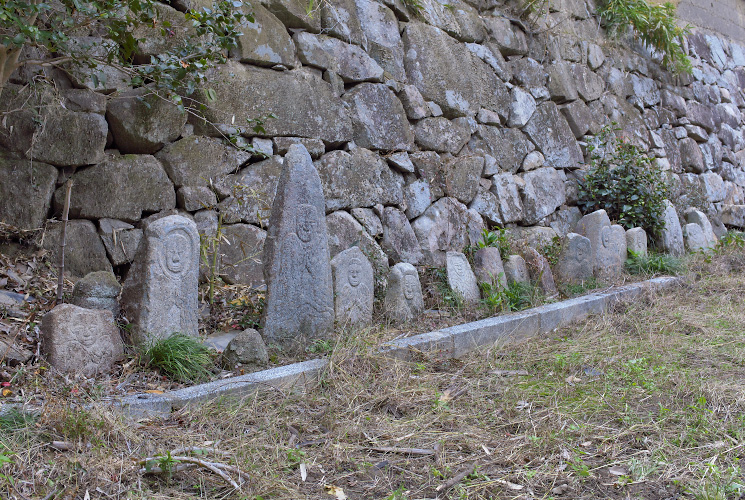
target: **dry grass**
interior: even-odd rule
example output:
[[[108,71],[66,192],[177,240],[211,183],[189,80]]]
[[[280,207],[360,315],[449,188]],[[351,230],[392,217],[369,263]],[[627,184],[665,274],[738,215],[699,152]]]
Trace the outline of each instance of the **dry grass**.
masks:
[[[325,488],[328,484],[341,488],[349,499],[498,498],[738,498],[738,484],[745,484],[738,461],[745,453],[745,337],[745,256],[739,248],[706,262],[700,257],[689,266],[690,278],[685,286],[623,306],[606,315],[516,346],[494,346],[459,360],[444,359],[434,354],[411,363],[394,362],[374,355],[374,341],[350,334],[334,351],[329,369],[318,384],[293,393],[271,391],[237,401],[223,400],[175,413],[168,420],[129,422],[104,410],[86,411],[70,406],[71,395],[80,390],[72,381],[47,392],[44,411],[36,422],[13,431],[7,419],[0,424],[0,497],[41,499],[54,492],[61,498],[113,498],[333,498]],[[236,466],[250,475],[239,493],[206,468],[156,475],[144,475],[136,461],[186,447],[211,448],[204,459]],[[426,454],[375,451],[384,448],[431,450]],[[72,449],[60,453],[49,446],[50,441],[66,441]],[[96,399],[91,388],[78,400]],[[43,387],[45,375],[30,377]],[[308,473],[302,481],[301,463]]]

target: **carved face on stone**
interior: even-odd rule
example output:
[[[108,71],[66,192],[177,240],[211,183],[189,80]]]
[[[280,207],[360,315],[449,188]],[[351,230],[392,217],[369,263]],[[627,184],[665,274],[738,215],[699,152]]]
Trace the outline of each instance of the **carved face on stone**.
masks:
[[[82,328],[78,339],[83,346],[87,347],[91,347],[95,343],[96,337],[94,332],[92,328]]]
[[[352,259],[350,262],[348,272],[348,282],[352,287],[356,287],[360,284],[361,280],[362,265],[359,259]]]
[[[406,274],[404,277],[404,295],[407,300],[413,299],[415,295],[417,286],[417,277],[412,274]]]
[[[296,232],[300,240],[306,243],[311,241],[315,228],[316,223],[315,218],[315,208],[311,205],[300,205],[296,220]]]
[[[174,274],[179,274],[183,272],[189,264],[188,262],[189,244],[188,240],[184,235],[174,232],[167,236],[165,248],[166,254],[166,261],[165,261],[167,269]]]
[[[603,246],[603,247],[607,248],[610,246],[611,240],[611,235],[612,229],[608,226],[604,226],[601,231],[601,242]]]

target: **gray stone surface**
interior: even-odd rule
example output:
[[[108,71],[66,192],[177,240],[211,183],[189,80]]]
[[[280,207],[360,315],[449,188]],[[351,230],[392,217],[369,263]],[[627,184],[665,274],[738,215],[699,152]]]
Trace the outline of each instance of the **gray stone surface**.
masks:
[[[99,162],[103,156],[108,130],[106,120],[98,107],[100,103],[82,108],[63,96],[70,95],[71,90],[61,93],[42,83],[24,86],[7,83],[0,93],[0,112],[3,116],[0,126],[0,146],[20,153],[29,159],[59,166],[80,166]],[[88,97],[88,101],[96,101],[96,97]],[[77,91],[90,95],[89,91]]]
[[[496,197],[499,205],[499,209],[503,223],[517,222],[523,219],[524,215],[524,210],[518,187],[517,181],[523,181],[518,177],[507,173],[505,174],[499,174],[493,177],[493,183],[491,190]]]
[[[403,173],[415,173],[415,168],[410,158],[408,153],[404,151],[390,153],[386,158],[389,165],[393,168]]]
[[[548,69],[548,89],[552,100],[558,103],[577,100],[578,96],[577,89],[571,65],[563,61],[559,61],[553,63]]]
[[[682,228],[685,244],[687,251],[692,253],[697,252],[704,252],[710,250],[706,237],[701,226],[695,223],[687,223]]]
[[[684,254],[684,242],[682,229],[675,207],[670,201],[666,200],[666,207],[663,213],[662,218],[664,222],[664,226],[661,232],[658,243],[663,251],[672,255],[679,256]]]
[[[220,137],[220,131],[229,131],[242,126],[245,134],[252,135],[251,128],[246,126],[246,120],[273,114],[277,117],[264,121],[265,136],[290,136],[320,139],[327,143],[337,144],[352,140],[352,126],[343,103],[333,92],[331,85],[309,72],[297,70],[283,72],[243,65],[235,60],[208,71],[205,88],[212,88],[219,98],[203,112],[209,123],[192,118],[196,132]],[[204,91],[198,90],[197,97],[207,101]]]
[[[48,214],[58,175],[57,168],[44,163],[30,161],[0,150],[0,221],[22,229],[35,229],[43,226]]]
[[[377,203],[389,205],[399,205],[403,200],[403,179],[402,175],[392,170],[380,156],[369,150],[362,148],[356,148],[350,153],[343,151],[333,151],[323,156],[315,165],[321,180],[326,201],[326,210],[330,212],[341,209],[373,206]]]
[[[299,32],[294,36],[298,49],[298,56],[303,64],[314,66],[337,73],[346,83],[369,81],[378,82],[382,81],[384,71],[377,62],[368,55],[361,47],[347,43],[327,35],[316,35],[305,32]]]
[[[593,265],[594,261],[592,247],[590,240],[585,237],[575,233],[568,233],[564,239],[556,268],[556,273],[558,280],[562,283],[581,283],[593,277]]]
[[[166,338],[176,333],[192,336],[198,335],[197,307],[200,242],[195,223],[188,218],[178,215],[172,215],[156,220],[145,227],[143,239],[124,283],[121,298],[121,306],[132,326],[133,339],[139,344],[153,339]]]
[[[528,270],[531,280],[536,283],[546,297],[552,297],[558,294],[550,266],[546,258],[541,255],[538,251],[531,247],[526,247],[521,252]]]
[[[308,12],[308,6],[301,0],[262,0],[262,4],[284,24],[287,28],[304,29],[313,32],[318,32],[321,27],[321,20],[319,15],[315,12]]]
[[[722,206],[721,215],[722,223],[728,226],[742,229],[745,228],[745,205],[737,205],[727,204]]]
[[[414,126],[414,131],[416,142],[421,148],[438,152],[457,154],[468,141],[471,135],[470,131],[466,125],[460,122],[451,121],[443,117],[430,117],[420,121]]]
[[[89,309],[101,309],[110,311],[115,319],[119,313],[118,297],[121,290],[121,286],[112,272],[106,271],[98,271],[89,274],[76,282],[73,288],[72,304]]]
[[[443,4],[435,0],[422,0],[418,14],[426,23],[437,27],[444,31],[457,40],[464,42],[481,42],[486,36],[486,30],[477,10],[464,2],[457,0],[450,4]]]
[[[690,138],[685,138],[679,142],[680,150],[680,157],[683,170],[687,172],[698,173],[703,173],[705,169],[703,155],[698,145],[694,139]]]
[[[325,150],[325,146],[322,140],[310,138],[292,137],[274,137],[273,142],[276,149],[276,154],[283,156],[288,152],[290,147],[295,144],[302,144],[308,151],[312,159],[316,160],[324,154]]]
[[[295,144],[286,155],[272,210],[271,223],[264,247],[263,262],[267,291],[263,333],[265,340],[285,346],[291,351],[302,350],[311,339],[328,337],[332,334],[334,317],[332,280],[328,236],[325,217],[325,203],[320,179],[305,148]]]
[[[361,28],[359,19],[357,15],[355,0],[339,0],[332,3],[329,2],[321,4],[321,21],[322,29],[329,34],[347,42],[357,44],[363,46],[366,40]]]
[[[505,272],[499,249],[494,247],[485,247],[477,250],[474,254],[474,272],[477,278],[478,283],[488,283],[500,289],[505,289],[507,282]]]
[[[42,351],[47,361],[56,369],[67,374],[79,374],[89,378],[110,372],[114,367],[115,363],[123,357],[123,343],[110,311],[89,309],[70,304],[61,304],[43,316],[41,324]]]
[[[244,152],[226,144],[220,139],[195,135],[186,137],[175,142],[168,144],[155,155],[176,187],[187,186],[210,186],[212,181],[237,170],[251,158],[250,153]]]
[[[423,257],[417,238],[412,227],[404,213],[393,207],[385,207],[381,219],[383,226],[383,237],[381,241],[381,247],[394,262],[404,262],[412,264],[418,264],[422,261]]]
[[[372,58],[397,81],[406,81],[406,74],[404,68],[404,49],[399,31],[398,21],[393,11],[381,4],[372,0],[355,0],[357,13],[364,39],[363,46]]]
[[[703,232],[707,248],[712,248],[716,247],[718,240],[713,227],[706,214],[701,211],[691,207],[685,211],[684,215],[687,223],[694,223],[699,225]]]
[[[372,317],[374,293],[374,286],[373,267],[358,246],[354,246],[337,254],[331,261],[334,283],[334,291],[335,297],[334,301],[336,322],[340,325],[356,328],[367,327],[372,321]]]
[[[176,198],[174,188],[161,164],[151,155],[107,155],[106,159],[97,165],[77,171],[72,177],[74,186],[70,206],[70,218],[108,218],[134,222],[139,220],[145,212],[156,212],[176,207]],[[66,191],[63,185],[55,192],[54,199],[55,210],[62,211]],[[130,181],[137,178],[137,182]]]
[[[176,191],[177,204],[178,208],[191,212],[197,211],[203,209],[207,209],[214,208],[217,204],[217,198],[214,192],[209,188],[205,186],[183,186]]]
[[[382,291],[385,287],[387,277],[389,270],[388,257],[378,244],[375,238],[369,233],[348,213],[344,211],[337,211],[327,216],[326,221],[328,230],[330,254],[332,258],[342,251],[358,246],[370,261],[374,269],[375,285],[376,291]],[[383,235],[383,227],[378,218],[377,223],[380,224],[379,233],[376,237]]]
[[[246,22],[239,28],[242,35],[237,38],[237,45],[231,52],[231,56],[240,60],[241,62],[263,66],[271,66],[279,64],[289,67],[294,67],[296,62],[295,53],[295,46],[284,25],[258,2],[252,2],[249,7],[245,3],[243,8],[252,12],[255,22]]]
[[[93,271],[112,271],[111,264],[107,258],[106,251],[93,223],[87,220],[70,220],[67,224],[65,254],[65,272],[75,277],[82,277]],[[48,223],[43,238],[43,248],[51,253],[54,257],[53,261],[57,263],[59,253],[62,227],[62,223],[58,221]]]
[[[503,263],[506,277],[508,283],[529,283],[530,277],[525,260],[521,255],[510,255],[507,260]]]
[[[432,197],[429,184],[426,180],[419,179],[407,185],[404,189],[404,200],[407,208],[405,212],[407,217],[411,220],[422,214],[430,205],[432,201]]]
[[[709,106],[693,101],[689,101],[687,104],[687,111],[686,116],[693,125],[697,125],[702,127],[709,133],[713,132],[715,129],[714,115]]]
[[[530,120],[523,130],[543,154],[546,160],[546,166],[569,169],[578,168],[580,163],[584,160],[580,149],[566,120],[559,112],[555,104],[549,101],[538,106]]]
[[[626,233],[627,251],[635,253],[639,255],[647,255],[648,247],[648,240],[646,232],[643,228],[636,227],[627,230]]]
[[[388,278],[388,288],[385,295],[384,306],[387,317],[395,322],[406,322],[411,321],[417,317],[424,309],[424,304],[419,276],[416,269],[413,265],[406,263],[398,263],[392,268]]]
[[[402,104],[391,90],[383,84],[363,83],[356,86],[344,95],[343,100],[349,104],[354,132],[354,140],[357,145],[364,148],[387,150],[412,150],[414,137]]]
[[[250,224],[233,224],[223,226],[222,231],[224,239],[219,246],[219,274],[228,284],[245,284],[257,288],[264,285],[263,266],[261,261],[266,234],[264,230]]]
[[[432,204],[423,214],[412,222],[412,227],[420,246],[423,257],[422,263],[441,267],[445,266],[447,251],[461,251],[470,243],[475,244],[477,240],[472,242],[468,230],[470,218],[467,207],[453,198],[445,197]]]
[[[511,92],[511,99],[509,119],[507,125],[511,127],[521,128],[526,125],[532,116],[536,109],[536,101],[530,93],[519,87],[514,87]]]
[[[0,338],[0,352],[4,353],[3,362],[8,366],[17,366],[21,364],[28,363],[33,358],[34,354],[31,350],[25,348],[11,342],[11,339],[5,340]],[[2,413],[0,410],[0,416]]]
[[[468,115],[475,116],[482,107],[507,116],[510,99],[507,89],[488,65],[474,55],[463,45],[458,43],[444,32],[435,27],[413,21],[404,29],[403,39],[405,50],[405,62],[406,72],[410,82],[417,87],[425,99],[433,101],[441,107],[445,116],[449,118]]]
[[[575,138],[579,139],[587,133],[590,129],[594,118],[590,109],[583,101],[577,100],[561,108],[561,112],[565,118]]]
[[[518,28],[512,25],[507,18],[492,16],[485,19],[485,24],[490,37],[490,41],[496,46],[503,56],[524,55],[528,52],[528,46],[525,34]]]
[[[465,255],[460,252],[446,252],[446,268],[448,284],[452,290],[462,298],[465,304],[472,306],[478,303],[480,299],[480,293],[476,278]]]
[[[519,129],[501,129],[492,126],[480,125],[476,133],[469,142],[468,148],[473,154],[493,156],[502,171],[514,173],[520,168],[526,155],[536,148],[533,144]]]
[[[417,88],[412,85],[404,85],[398,95],[399,98],[406,112],[408,118],[412,120],[417,120],[428,117],[431,113],[423,97]]]
[[[223,177],[213,184],[219,196],[227,198],[220,202],[218,207],[223,216],[223,223],[234,223],[242,221],[263,226],[269,224],[271,213],[271,208],[284,161],[282,157],[276,155],[263,161],[249,165],[236,174]]]
[[[523,220],[526,224],[532,225],[549,215],[566,202],[566,195],[564,187],[564,177],[561,172],[551,167],[545,167],[522,174],[521,198],[524,211]]]
[[[454,198],[465,204],[470,203],[476,195],[479,185],[479,180],[484,167],[484,157],[468,155],[466,156],[460,156],[451,158],[443,162],[442,168],[445,194]]]
[[[226,368],[233,369],[239,365],[249,369],[258,370],[268,365],[269,359],[267,348],[261,336],[257,330],[249,328],[241,332],[233,339],[228,344],[222,355],[223,364]]]
[[[620,226],[612,226],[605,210],[598,210],[581,218],[575,227],[575,232],[586,237],[590,240],[594,257],[593,271],[596,277],[604,279],[611,279],[618,275],[623,269],[627,254],[625,230]]]
[[[116,145],[121,153],[152,154],[161,149],[166,143],[174,141],[180,136],[188,116],[174,104],[154,94],[152,90],[145,88],[124,92],[120,97],[116,97],[108,103],[106,117]]]

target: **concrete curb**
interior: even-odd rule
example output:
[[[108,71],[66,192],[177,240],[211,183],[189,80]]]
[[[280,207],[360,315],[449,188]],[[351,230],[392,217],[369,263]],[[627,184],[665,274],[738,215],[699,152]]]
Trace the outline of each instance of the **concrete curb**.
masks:
[[[590,315],[603,313],[616,303],[631,300],[641,295],[646,290],[655,291],[668,288],[682,283],[682,278],[665,277],[614,288],[606,292],[595,293],[515,313],[495,317],[396,340],[385,344],[378,350],[381,354],[406,361],[417,353],[433,353],[447,357],[460,357],[477,348],[498,343],[504,344],[526,339],[550,332],[557,328],[585,319]],[[264,388],[292,388],[314,384],[328,363],[327,359],[316,359],[177,390],[164,394],[136,394],[105,403],[133,418],[164,417],[176,410],[191,404],[196,404],[223,397],[243,397]]]

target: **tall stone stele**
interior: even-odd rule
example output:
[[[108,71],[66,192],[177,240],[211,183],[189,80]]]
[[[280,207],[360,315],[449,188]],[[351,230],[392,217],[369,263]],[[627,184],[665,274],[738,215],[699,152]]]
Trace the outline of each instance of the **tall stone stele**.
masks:
[[[397,263],[391,270],[388,280],[388,287],[386,294],[384,303],[386,315],[394,322],[406,322],[414,319],[424,310],[424,304],[420,281],[417,270],[413,265],[406,263]]]
[[[336,323],[343,326],[361,327],[368,326],[372,321],[372,314],[374,295],[374,275],[372,265],[359,247],[354,246],[337,254],[331,261],[334,281]]]
[[[133,340],[138,343],[145,343],[151,340],[165,338],[177,333],[193,336],[198,336],[198,321],[197,316],[198,300],[199,238],[195,222],[181,215],[171,215],[152,222],[146,228],[132,266],[124,283],[121,298],[121,306],[132,325]]]
[[[267,286],[266,304],[262,335],[267,343],[276,343],[291,352],[303,351],[309,340],[332,336],[334,324],[334,310],[331,265],[325,214],[325,201],[319,176],[305,147],[299,144],[291,146],[285,157],[270,217],[271,223],[265,243],[263,257],[265,282]]]

